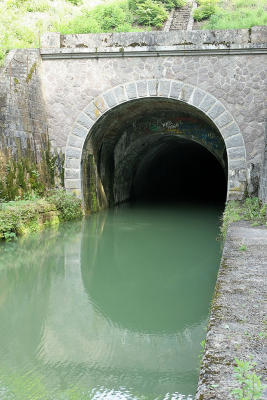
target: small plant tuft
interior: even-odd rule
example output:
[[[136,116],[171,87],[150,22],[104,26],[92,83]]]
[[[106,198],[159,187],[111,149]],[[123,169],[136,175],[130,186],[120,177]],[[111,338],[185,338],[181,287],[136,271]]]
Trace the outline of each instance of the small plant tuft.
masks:
[[[234,368],[235,374],[235,378],[238,384],[238,387],[232,390],[231,394],[233,394],[236,400],[260,400],[262,397],[263,389],[264,389],[261,383],[260,378],[261,377],[256,374],[255,369],[256,363],[250,361],[246,361],[235,359],[236,366]]]

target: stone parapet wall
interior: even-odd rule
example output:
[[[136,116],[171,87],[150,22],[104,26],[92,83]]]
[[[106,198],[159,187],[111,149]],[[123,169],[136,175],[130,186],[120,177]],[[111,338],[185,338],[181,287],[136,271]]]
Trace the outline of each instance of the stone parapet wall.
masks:
[[[207,31],[209,30],[193,31],[185,31],[181,30],[177,31],[164,32],[160,31],[144,32],[114,33],[92,34],[66,35],[61,35],[58,33],[48,33],[43,35],[41,41],[41,49],[50,48],[75,48],[84,49],[89,48],[97,50],[101,48],[131,48],[139,49],[145,47],[172,46],[208,46],[206,45],[223,46],[229,48],[233,45],[259,45],[267,43],[267,27],[254,27],[251,29],[229,30]]]

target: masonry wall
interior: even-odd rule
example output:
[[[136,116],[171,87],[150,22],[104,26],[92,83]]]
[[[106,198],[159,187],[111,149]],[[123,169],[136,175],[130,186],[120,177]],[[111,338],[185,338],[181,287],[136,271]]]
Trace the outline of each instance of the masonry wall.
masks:
[[[48,131],[46,116],[46,107],[44,102],[39,71],[41,60],[38,50],[13,50],[9,54],[6,60],[5,65],[0,71],[0,148],[3,153],[9,153],[12,157],[21,156],[33,157],[36,162],[40,161],[42,151],[47,147]]]
[[[42,68],[42,79],[48,114],[49,135],[53,146],[64,151],[68,137],[79,114],[91,100],[105,91],[123,83],[145,79],[175,79],[202,89],[216,97],[233,116],[240,129],[245,141],[248,169],[251,180],[249,187],[250,193],[256,194],[259,183],[259,176],[263,161],[265,140],[264,133],[265,95],[266,91],[265,56],[254,51],[258,47],[262,47],[266,36],[266,30],[262,27],[251,30],[211,32],[160,32],[119,34],[85,35],[50,36],[50,41],[44,41],[44,47],[51,47],[41,50],[43,59]],[[138,51],[152,51],[169,49],[171,45],[175,49],[185,49],[184,54],[161,55],[149,56],[138,56]],[[218,54],[217,49],[241,49],[247,47],[251,53],[237,54]],[[89,57],[76,58],[77,51],[83,54],[88,51]],[[125,53],[122,57],[118,56],[118,51]],[[137,52],[135,56],[126,51]],[[205,49],[206,54],[198,54]],[[97,53],[102,53],[100,58]]]

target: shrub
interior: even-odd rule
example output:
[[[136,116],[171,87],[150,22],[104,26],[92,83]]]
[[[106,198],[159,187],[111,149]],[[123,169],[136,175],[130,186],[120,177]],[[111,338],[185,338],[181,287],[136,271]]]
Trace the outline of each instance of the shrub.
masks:
[[[108,32],[115,30],[122,31],[123,27],[126,27],[127,31],[131,31],[131,25],[133,18],[129,10],[128,3],[124,1],[117,3],[113,3],[106,5],[100,5],[96,7],[92,10],[88,10],[84,9],[82,15],[77,16],[73,18],[70,22],[57,25],[57,29],[63,34],[93,33]]]
[[[143,2],[137,3],[137,7],[135,12],[137,16],[137,21],[139,24],[151,26],[160,27],[164,24],[163,23],[168,17],[167,11],[163,5],[156,2],[152,0],[146,0]]]
[[[193,16],[195,20],[200,21],[206,19],[207,19],[212,15],[216,13],[217,7],[217,1],[219,0],[199,0],[199,7],[195,9]]]
[[[60,212],[59,218],[63,221],[67,221],[79,218],[83,217],[82,216],[81,200],[79,199],[73,194],[66,193],[64,190],[54,190],[49,192],[46,198],[47,201],[55,205],[57,210]]]

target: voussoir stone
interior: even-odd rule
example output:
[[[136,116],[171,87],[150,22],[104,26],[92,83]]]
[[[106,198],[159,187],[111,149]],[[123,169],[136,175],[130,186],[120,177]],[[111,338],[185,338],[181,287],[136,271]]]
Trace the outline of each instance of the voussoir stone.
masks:
[[[138,95],[140,97],[144,97],[148,96],[148,92],[147,81],[143,80],[145,81],[137,81],[136,84]]]
[[[216,100],[214,97],[208,94],[207,94],[199,105],[199,107],[202,111],[206,112],[215,104]]]
[[[92,120],[96,121],[102,114],[100,110],[98,109],[94,103],[95,102],[91,102],[84,110],[84,111]]]
[[[240,133],[236,135],[228,137],[230,138],[225,139],[226,147],[230,148],[233,147],[239,147],[243,145],[243,139]]]
[[[137,94],[136,84],[133,82],[131,83],[125,85],[127,86],[125,86],[128,98],[129,100],[134,99],[138,97]]]
[[[88,133],[88,129],[85,128],[85,127],[78,124],[75,124],[73,130],[72,129],[72,134],[75,136],[77,136],[81,138],[85,138],[86,137]]]
[[[239,134],[240,132],[238,125],[234,122],[229,125],[225,127],[221,130],[221,133],[224,139],[226,139],[232,136]]]
[[[159,81],[158,92],[158,96],[167,97],[169,96],[170,87],[171,81],[165,80],[161,80]]]
[[[170,95],[171,98],[179,99],[182,88],[185,85],[181,82],[177,82],[173,81],[171,84]]]
[[[226,125],[232,121],[233,121],[233,118],[230,113],[226,111],[227,112],[225,112],[218,117],[217,116],[215,123],[216,121],[216,125],[220,128],[224,127]]]
[[[86,128],[87,128],[87,130],[91,129],[92,125],[93,127],[94,122],[91,118],[86,115],[85,113],[81,112],[79,116],[78,115],[77,123],[81,125]]]
[[[84,143],[84,139],[83,138],[72,135],[70,135],[68,139],[68,146],[80,148],[82,148]]]
[[[95,106],[103,113],[108,110],[109,107],[108,106],[106,103],[104,98],[102,97],[104,96],[98,96],[94,101]]]
[[[195,89],[193,93],[192,98],[190,102],[190,104],[194,105],[194,106],[198,107],[201,102],[204,98],[205,96],[205,92],[200,89],[196,88]]]
[[[213,120],[215,119],[225,111],[225,107],[220,103],[218,102],[217,101],[207,113],[208,116]]]
[[[114,90],[114,92],[119,103],[125,102],[127,99],[126,92],[125,94],[125,89],[123,85],[119,86],[117,86]]]
[[[149,95],[151,96],[155,96],[157,95],[158,81],[156,80],[149,80],[148,83],[148,87]]]
[[[82,150],[77,148],[70,147],[68,146],[66,150],[66,157],[69,158],[80,159],[81,157]]]
[[[65,178],[68,179],[80,179],[80,170],[78,169],[67,169],[66,167],[65,174]]]
[[[113,90],[109,90],[111,91],[106,92],[103,96],[106,102],[110,108],[111,108],[117,105],[118,103],[114,93],[113,94]]]

